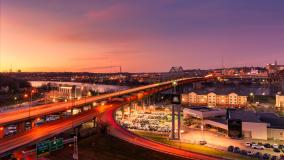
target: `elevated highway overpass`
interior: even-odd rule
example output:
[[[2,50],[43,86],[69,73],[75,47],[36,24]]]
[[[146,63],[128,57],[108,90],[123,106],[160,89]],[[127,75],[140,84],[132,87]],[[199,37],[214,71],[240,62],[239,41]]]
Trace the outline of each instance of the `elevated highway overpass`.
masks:
[[[83,98],[79,100],[71,100],[67,102],[64,102],[49,104],[33,107],[29,109],[29,108],[20,109],[15,111],[7,112],[0,113],[0,126],[27,120],[38,117],[51,114],[60,112],[80,106],[91,103],[104,100],[115,97],[123,95],[131,94],[132,93],[136,93],[140,91],[145,91],[151,89],[162,89],[160,90],[166,89],[171,87],[172,83],[172,82],[177,81],[179,86],[180,85],[187,83],[193,82],[202,81],[206,80],[206,78],[185,78],[181,79],[175,80],[165,82],[148,85],[129,89],[112,93],[96,96],[86,98]]]
[[[45,139],[53,137],[65,131],[76,127],[88,121],[93,120],[97,116],[102,113],[108,110],[115,109],[120,107],[124,104],[129,102],[143,97],[148,94],[153,94],[160,91],[171,88],[174,81],[166,81],[168,82],[159,83],[125,90],[113,93],[83,99],[76,101],[75,105],[71,102],[61,103],[57,103],[35,107],[30,110],[30,117],[27,116],[29,111],[25,109],[0,114],[0,125],[4,126],[5,125],[11,123],[18,123],[22,121],[25,121],[32,117],[34,118],[40,116],[54,113],[64,111],[67,109],[73,108],[80,105],[84,105],[86,103],[92,103],[96,101],[105,100],[109,98],[120,96],[122,95],[133,94],[126,99],[124,99],[124,102],[113,102],[109,104],[95,107],[90,110],[81,113],[77,115],[47,123],[24,132],[15,135],[10,137],[0,138],[0,155],[16,150],[22,147],[34,144]],[[182,79],[175,80],[179,85],[196,82],[205,81],[213,78],[184,78]],[[145,91],[143,95],[140,98],[138,95],[140,91]]]

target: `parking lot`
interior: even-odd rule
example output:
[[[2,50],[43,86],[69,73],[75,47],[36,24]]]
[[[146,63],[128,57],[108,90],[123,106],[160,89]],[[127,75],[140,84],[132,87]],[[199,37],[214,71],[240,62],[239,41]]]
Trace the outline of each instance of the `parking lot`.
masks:
[[[197,143],[201,140],[205,140],[207,143],[206,145],[217,149],[229,151],[228,150],[229,145],[234,147],[232,152],[234,152],[238,154],[248,155],[249,156],[253,156],[256,154],[261,154],[262,156],[266,153],[270,155],[270,157],[275,156],[280,157],[280,155],[284,155],[283,145],[284,143],[279,141],[277,143],[274,141],[259,141],[255,140],[243,139],[238,140],[236,139],[232,139],[228,137],[223,134],[218,133],[206,130],[203,131],[203,132],[199,129],[190,128],[183,126],[184,133],[182,135],[182,141],[188,142],[191,143]],[[278,144],[277,145],[277,149],[279,146],[279,152],[275,152],[274,148],[270,146],[274,144]],[[271,145],[268,147],[267,143]],[[236,149],[234,151],[234,148],[238,148]],[[247,144],[249,143],[250,145]]]
[[[146,109],[142,110],[133,110],[129,113],[129,109],[125,109],[124,115],[122,116],[123,113],[120,111],[117,112],[117,120],[120,124],[122,126],[128,129],[134,129],[148,131],[163,132],[167,132],[168,134],[171,130],[171,114],[170,110],[166,107],[159,107],[159,109],[156,109],[156,106],[150,106]]]

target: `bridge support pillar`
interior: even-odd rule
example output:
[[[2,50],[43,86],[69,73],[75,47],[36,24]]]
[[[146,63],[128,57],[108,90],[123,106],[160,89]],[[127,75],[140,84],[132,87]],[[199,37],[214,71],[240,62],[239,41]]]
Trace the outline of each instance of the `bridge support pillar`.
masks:
[[[122,119],[124,119],[124,115],[125,111],[124,104],[121,108],[122,115]]]
[[[142,108],[144,112],[145,110],[145,108],[144,99],[142,99],[141,102]]]
[[[35,127],[35,120],[31,120],[31,129]]]
[[[172,124],[171,139],[176,140],[180,140],[181,136],[181,131],[180,133],[181,125],[181,108],[179,107],[182,107],[174,104],[172,106]],[[176,110],[177,112],[177,125],[175,120],[176,114]],[[176,130],[177,132],[177,133],[175,132]]]
[[[77,137],[80,137],[80,130],[82,126],[81,125],[74,128],[74,132]]]
[[[21,133],[25,132],[25,122],[19,122],[17,126],[17,133]]]
[[[74,112],[74,108],[71,108],[71,116],[72,116]]]
[[[128,105],[127,108],[129,115],[131,115],[131,105]]]
[[[95,116],[93,119],[93,126],[94,128],[97,127],[97,118]]]
[[[180,133],[181,127],[181,108],[180,107],[182,106],[177,106],[178,112],[178,133],[177,137],[179,141],[181,137],[181,131]]]
[[[171,135],[171,139],[175,139],[175,105],[172,105],[172,124]]]

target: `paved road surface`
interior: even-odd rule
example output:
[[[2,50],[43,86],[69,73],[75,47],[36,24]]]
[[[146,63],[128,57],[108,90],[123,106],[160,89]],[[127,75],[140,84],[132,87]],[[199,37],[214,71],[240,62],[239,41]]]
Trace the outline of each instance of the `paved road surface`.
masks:
[[[14,136],[1,139],[0,140],[0,155],[7,152],[19,147],[34,143],[34,142],[42,140],[59,134],[69,129],[73,129],[73,126],[77,126],[83,123],[91,120],[96,116],[101,113],[102,113],[111,108],[120,106],[120,104],[110,104],[108,105],[100,106],[96,108],[86,112],[73,116],[69,118],[59,120],[45,124],[39,127],[36,127],[29,131]]]
[[[115,112],[115,109],[111,109],[103,113],[101,117],[100,117],[102,121],[108,124],[109,124],[109,131],[112,135],[117,137],[121,139],[139,146],[164,153],[173,155],[185,158],[200,160],[220,160],[223,158],[216,157],[195,153],[188,151],[176,148],[149,140],[146,139],[142,137],[136,135],[124,129],[118,125],[115,121],[113,117],[113,113]]]

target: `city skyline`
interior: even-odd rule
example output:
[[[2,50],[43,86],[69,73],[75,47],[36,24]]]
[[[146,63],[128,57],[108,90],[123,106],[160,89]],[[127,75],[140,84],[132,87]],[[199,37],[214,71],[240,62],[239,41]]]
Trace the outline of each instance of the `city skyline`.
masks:
[[[255,66],[263,66],[268,63],[273,63],[276,59],[279,64],[284,63],[284,48],[283,44],[284,38],[284,12],[282,8],[284,2],[279,0],[272,3],[263,0],[245,1],[220,1],[216,2],[208,1],[176,1],[172,0],[160,1],[91,1],[87,0],[78,2],[74,0],[50,1],[10,1],[0,0],[1,9],[0,40],[1,71],[8,71],[12,65],[14,69],[21,69],[25,71],[67,71],[90,72],[118,72],[117,68],[107,69],[107,66],[122,66],[123,71],[130,72],[149,72],[168,71],[171,66],[182,65],[185,69],[206,68],[221,68],[223,58],[224,67]]]

